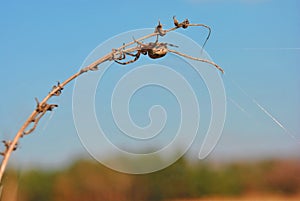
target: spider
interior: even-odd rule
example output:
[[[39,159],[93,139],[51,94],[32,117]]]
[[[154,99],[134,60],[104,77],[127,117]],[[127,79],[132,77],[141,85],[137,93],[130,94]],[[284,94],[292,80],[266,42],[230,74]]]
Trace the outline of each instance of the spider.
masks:
[[[159,25],[156,27],[155,32],[158,33],[157,37],[155,42],[146,43],[146,44],[143,43],[134,39],[133,39],[137,46],[136,48],[133,48],[125,50],[124,48],[121,50],[114,49],[113,52],[113,60],[117,63],[122,65],[126,65],[134,62],[138,60],[139,59],[141,54],[146,55],[147,55],[152,59],[156,59],[164,57],[168,52],[170,52],[190,59],[195,60],[213,65],[214,66],[224,74],[224,70],[214,62],[204,59],[193,57],[177,51],[168,48],[168,46],[173,47],[178,47],[178,46],[168,43],[166,43],[158,42],[158,36],[164,36],[167,32],[164,30],[162,30],[162,26],[159,21]],[[178,22],[174,16],[173,18],[175,27],[172,29],[182,28],[186,28],[189,26],[203,26],[209,29],[210,32],[210,29],[208,26],[200,24],[190,24],[188,20],[186,20],[181,23]],[[122,59],[123,61],[126,57],[126,55],[134,57],[133,59],[125,62],[121,62]],[[203,46],[203,48],[205,44],[209,37],[210,33],[209,31],[209,34]],[[136,51],[136,53],[135,54],[131,53],[132,51]],[[119,55],[117,56],[114,55]]]
[[[142,43],[134,39],[134,40],[138,45],[137,49],[137,53],[135,54],[130,53],[125,51],[120,51],[120,55],[119,57],[114,59],[114,61],[120,64],[125,65],[132,63],[139,59],[139,58],[141,54],[146,55],[148,55],[151,59],[155,59],[163,57],[167,54],[169,50],[168,50],[167,46],[179,47],[177,46],[172,44],[166,43],[160,43],[157,41],[153,43],[154,42],[152,42],[145,44]],[[130,60],[126,62],[121,62],[117,60],[122,60],[126,58],[126,55],[132,56],[135,58],[132,60]]]

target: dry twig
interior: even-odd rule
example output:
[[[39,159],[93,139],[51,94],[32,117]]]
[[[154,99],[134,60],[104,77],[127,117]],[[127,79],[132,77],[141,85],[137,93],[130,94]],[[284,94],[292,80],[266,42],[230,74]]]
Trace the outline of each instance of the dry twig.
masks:
[[[203,24],[190,24],[187,19],[179,24],[178,20],[174,17],[173,18],[175,27],[165,30],[162,28],[160,21],[154,32],[150,34],[123,45],[117,49],[113,49],[111,52],[87,66],[83,68],[78,72],[71,76],[62,83],[58,82],[57,85],[53,86],[51,90],[45,98],[39,102],[36,97],[37,104],[35,110],[33,111],[19,130],[12,141],[1,141],[4,143],[5,149],[4,151],[0,153],[3,157],[0,167],[0,183],[2,182],[2,178],[6,168],[7,164],[12,152],[16,150],[18,145],[19,140],[25,135],[32,133],[36,128],[40,120],[44,115],[47,111],[51,111],[59,105],[53,104],[47,104],[48,100],[52,97],[61,95],[62,91],[67,84],[82,74],[89,71],[93,71],[98,70],[98,65],[104,62],[109,61],[114,61],[123,65],[128,64],[134,62],[139,58],[140,54],[148,55],[150,58],[154,59],[159,58],[165,56],[169,52],[171,52],[187,58],[211,64],[217,68],[223,73],[223,69],[213,62],[203,59],[192,57],[183,53],[168,49],[167,46],[172,46],[171,44],[158,42],[158,37],[166,35],[167,33],[175,30],[179,28],[187,28],[190,26],[201,26],[207,28],[209,32],[208,36],[203,46],[204,46],[210,35],[211,29],[207,26]],[[155,36],[157,37],[156,41],[157,42],[153,43],[144,44],[140,41]],[[127,62],[119,61],[125,59],[125,55],[128,55],[134,57],[134,59]],[[138,46],[125,49],[129,46],[135,44],[136,42]],[[137,54],[133,54],[134,51]]]

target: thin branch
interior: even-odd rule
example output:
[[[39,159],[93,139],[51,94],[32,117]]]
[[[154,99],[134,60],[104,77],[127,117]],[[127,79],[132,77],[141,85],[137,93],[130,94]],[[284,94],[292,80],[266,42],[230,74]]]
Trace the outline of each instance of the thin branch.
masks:
[[[0,153],[3,157],[0,167],[0,183],[2,183],[2,179],[7,165],[12,152],[17,149],[18,142],[23,136],[32,133],[36,128],[40,120],[44,115],[47,111],[51,111],[59,105],[53,104],[48,104],[47,101],[52,97],[61,95],[62,91],[66,85],[84,73],[89,71],[93,71],[98,70],[98,65],[104,62],[109,61],[115,60],[121,57],[122,52],[126,51],[128,53],[133,52],[138,50],[138,47],[134,47],[125,49],[127,47],[145,39],[153,37],[163,36],[170,32],[175,30],[179,28],[186,28],[189,26],[201,26],[211,29],[207,26],[202,24],[189,24],[188,20],[183,21],[185,22],[179,23],[174,17],[174,23],[175,27],[165,30],[162,29],[162,25],[159,23],[154,32],[135,40],[123,45],[118,48],[113,50],[104,56],[87,66],[83,68],[78,72],[71,76],[63,82],[56,85],[52,87],[51,91],[47,94],[40,103],[36,98],[37,105],[33,112],[29,116],[17,133],[12,141],[3,141],[5,148],[4,152]],[[195,58],[172,50],[169,51],[188,58],[212,64],[213,65],[223,72],[223,70],[219,66],[212,62],[202,59]],[[209,34],[206,40],[209,38],[210,33]],[[32,125],[32,127],[29,126]]]
[[[12,152],[16,149],[19,139],[25,135],[33,132],[37,126],[38,123],[42,116],[49,110],[49,106],[46,102],[53,96],[58,96],[61,92],[64,87],[70,82],[82,74],[89,71],[94,71],[98,69],[98,65],[104,62],[113,60],[115,51],[114,53],[113,51],[99,59],[94,62],[68,78],[62,83],[57,86],[52,88],[48,95],[39,103],[38,103],[37,107],[31,114],[19,130],[12,141],[11,140],[9,144],[5,144],[6,150],[1,153],[3,157],[0,168],[0,182],[2,182],[2,178],[6,168],[7,164]],[[137,39],[139,41],[155,36],[159,35],[158,31]],[[120,50],[135,43],[135,41],[132,41],[118,48],[117,50]],[[33,123],[34,123],[33,127],[29,130],[25,130]],[[172,28],[165,31],[168,32],[176,29],[177,28]],[[125,51],[135,51],[135,48],[132,48]]]

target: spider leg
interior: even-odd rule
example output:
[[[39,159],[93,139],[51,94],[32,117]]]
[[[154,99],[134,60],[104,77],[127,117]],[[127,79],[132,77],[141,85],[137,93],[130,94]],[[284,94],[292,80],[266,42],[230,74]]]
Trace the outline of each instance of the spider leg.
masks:
[[[112,60],[116,61],[114,60],[121,60],[125,59],[125,55],[123,51],[123,50],[112,49],[113,54],[112,59]]]
[[[139,45],[141,46],[145,45],[143,43],[137,40],[133,37],[133,41]]]
[[[124,52],[124,56],[125,54],[130,56],[136,57],[138,53],[134,54],[127,52],[125,53]]]
[[[120,55],[118,56],[113,59],[114,61],[118,60],[122,60],[126,58],[126,55],[129,55],[134,57],[137,55],[135,54],[134,54],[127,52],[124,53],[125,48],[124,46],[121,50],[113,49],[114,54],[115,53],[117,53]],[[126,43],[123,43],[123,47],[125,44]]]
[[[176,54],[177,54],[184,57],[194,60],[210,64],[214,66],[223,73],[224,73],[224,71],[220,66],[213,62],[208,60],[199,58],[193,57],[177,51],[168,49],[168,51],[173,53]]]
[[[130,53],[126,52],[124,54],[124,58],[125,60],[125,55],[128,55],[136,57],[132,60],[130,60],[126,62],[121,62],[117,60],[114,60],[115,62],[122,65],[126,65],[134,62],[139,59],[140,55],[140,51],[136,51],[138,52],[135,54]]]
[[[156,35],[156,39],[155,43],[158,43],[158,35]]]
[[[169,46],[178,48],[179,46],[169,43],[164,43]]]

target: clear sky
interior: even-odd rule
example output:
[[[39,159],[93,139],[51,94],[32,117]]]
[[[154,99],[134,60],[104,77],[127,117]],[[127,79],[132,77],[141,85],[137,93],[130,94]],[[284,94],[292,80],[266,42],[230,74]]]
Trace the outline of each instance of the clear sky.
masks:
[[[45,96],[56,81],[61,81],[77,71],[90,52],[97,46],[112,36],[134,29],[155,27],[159,18],[166,28],[172,26],[172,16],[176,15],[178,19],[188,18],[193,22],[202,23],[212,26],[212,35],[206,46],[206,50],[216,63],[220,64],[227,71],[223,78],[228,99],[226,124],[221,139],[216,148],[210,156],[211,159],[246,159],[260,157],[278,157],[299,156],[300,146],[288,133],[300,139],[300,70],[299,66],[300,60],[300,4],[298,0],[219,0],[127,1],[89,1],[85,0],[39,1],[27,0],[29,1],[0,1],[0,133],[1,139],[11,139],[31,112],[35,106],[34,96],[40,99]],[[23,165],[34,164],[60,164],[73,158],[87,154],[77,135],[72,116],[72,84],[64,90],[61,97],[52,100],[60,105],[52,117],[46,117],[33,134],[21,140],[20,149],[13,156],[12,161]],[[187,35],[202,44],[206,33],[189,29]],[[284,130],[252,101],[253,98],[279,121],[289,132]]]

